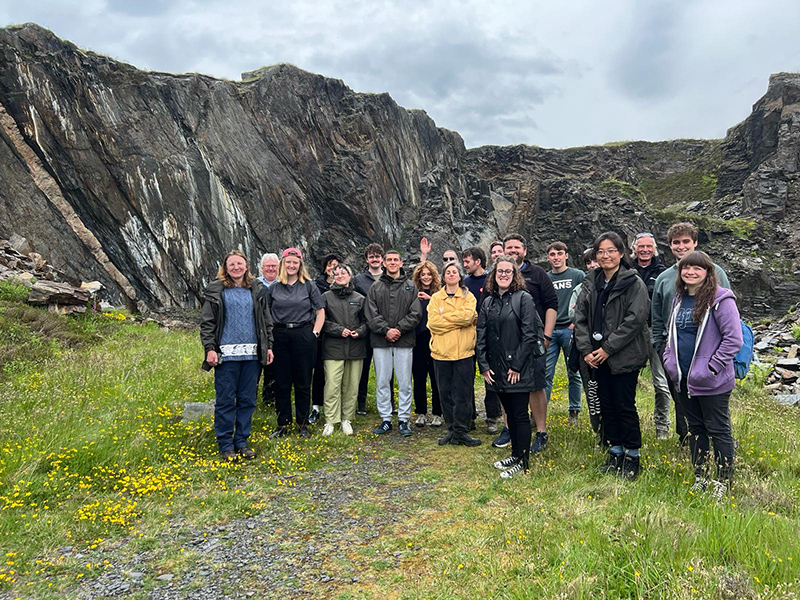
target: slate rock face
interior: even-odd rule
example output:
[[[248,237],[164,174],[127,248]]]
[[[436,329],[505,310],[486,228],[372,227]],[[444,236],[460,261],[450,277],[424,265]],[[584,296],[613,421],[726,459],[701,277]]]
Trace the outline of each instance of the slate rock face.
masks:
[[[672,262],[665,241],[666,227],[675,220],[691,218],[702,228],[701,242],[728,270],[744,309],[753,314],[784,311],[797,282],[797,259],[791,223],[796,216],[800,186],[795,185],[800,141],[795,109],[800,91],[797,75],[773,75],[769,90],[746,121],[731,130],[726,140],[679,140],[659,143],[637,142],[560,150],[527,146],[466,148],[459,134],[438,127],[423,111],[402,109],[386,94],[356,94],[341,82],[282,64],[245,73],[240,83],[199,76],[148,72],[80,49],[36,25],[0,29],[0,237],[15,232],[28,238],[45,258],[76,279],[101,281],[111,297],[140,310],[198,306],[203,288],[215,274],[221,257],[231,248],[242,248],[254,268],[261,254],[295,244],[305,251],[313,268],[322,256],[333,251],[361,269],[363,248],[370,240],[403,250],[411,267],[422,234],[432,239],[436,259],[449,247],[459,250],[520,230],[529,240],[529,256],[538,261],[550,240],[566,241],[575,262],[596,235],[611,228],[630,238],[639,231],[653,231],[668,263]]]

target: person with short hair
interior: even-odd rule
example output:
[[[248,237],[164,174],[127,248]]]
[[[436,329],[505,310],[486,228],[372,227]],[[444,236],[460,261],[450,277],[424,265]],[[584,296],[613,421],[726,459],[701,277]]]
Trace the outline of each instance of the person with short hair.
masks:
[[[277,280],[267,289],[274,329],[274,337],[277,427],[270,437],[275,438],[287,435],[292,421],[291,408],[292,388],[294,392],[295,414],[299,435],[304,438],[311,437],[307,427],[310,405],[310,396],[313,367],[316,361],[317,341],[321,333],[325,318],[324,302],[316,285],[312,282],[304,265],[301,251],[294,246],[282,251]]]
[[[326,423],[322,433],[325,437],[333,433],[335,425],[340,424],[344,435],[353,435],[352,422],[356,412],[358,385],[365,356],[365,340],[368,330],[364,314],[365,300],[364,296],[354,290],[351,279],[353,274],[349,266],[339,262],[332,270],[333,282],[329,290],[322,295],[325,305],[325,322],[323,328],[323,344],[322,349],[325,374],[325,389],[324,410]]]
[[[558,299],[553,284],[544,269],[526,260],[527,243],[524,237],[518,233],[511,233],[504,238],[504,253],[514,257],[526,282],[526,288],[532,297],[539,316],[544,325],[544,341],[546,349],[552,341],[552,334],[555,326],[558,309]],[[535,358],[534,380],[536,385],[530,394],[531,410],[536,423],[537,431],[531,447],[531,454],[539,453],[545,449],[549,440],[546,423],[547,409],[546,384],[546,356]]]
[[[551,269],[547,274],[552,282],[558,301],[558,310],[551,341],[546,354],[546,374],[547,380],[546,393],[547,403],[550,401],[556,367],[559,355],[563,354],[566,363],[571,342],[573,325],[569,316],[569,303],[574,289],[582,283],[585,277],[583,271],[567,266],[569,256],[566,244],[557,241],[550,244],[547,249],[547,258],[551,265]],[[581,407],[581,388],[582,384],[580,372],[570,370],[567,365],[568,383],[568,398],[569,422],[574,425],[578,424]]]
[[[252,416],[255,410],[260,366],[273,362],[273,328],[265,286],[250,274],[244,254],[234,249],[223,258],[215,280],[206,287],[201,315],[200,336],[205,351],[204,370],[215,369],[214,382],[216,398],[214,408],[214,427],[221,460],[233,461],[240,457],[253,460],[257,455],[248,445],[252,422]]]
[[[376,434],[387,434],[392,428],[391,378],[393,371],[397,379],[398,393],[398,431],[404,436],[413,435],[408,423],[411,415],[413,348],[415,344],[415,328],[421,317],[421,307],[416,288],[410,280],[406,279],[400,252],[396,250],[389,250],[384,257],[384,273],[368,291],[366,314],[370,331],[376,374],[376,405],[382,421],[372,432]]]
[[[652,297],[651,306],[652,337],[651,342],[659,357],[663,357],[663,352],[667,342],[667,325],[669,321],[672,304],[675,294],[675,288],[678,273],[676,264],[662,272],[655,281]],[[696,250],[698,245],[699,233],[696,227],[688,222],[678,222],[669,228],[667,234],[667,240],[673,255],[678,261],[688,254]],[[680,395],[672,382],[668,380],[675,410],[675,420],[676,430],[681,446],[688,442],[688,422],[681,403]],[[730,289],[730,285],[727,275],[720,265],[714,264],[718,284],[724,288]]]
[[[476,342],[476,298],[463,283],[463,276],[459,264],[451,261],[444,269],[444,286],[432,295],[428,308],[428,327],[431,333],[430,342],[430,351],[433,358],[444,418],[449,432],[438,441],[439,445],[462,445],[471,447],[480,445],[481,441],[469,435],[473,411],[474,375],[475,369],[473,361]]]
[[[370,288],[380,277],[383,273],[383,261],[384,249],[380,244],[370,243],[365,247],[364,256],[367,267],[364,271],[356,275],[353,281],[354,289],[366,298]],[[357,403],[357,415],[367,415],[366,402],[369,380],[370,368],[373,358],[373,351],[369,334],[365,340],[366,357],[364,361],[359,384]]]
[[[314,368],[312,383],[312,407],[309,416],[309,424],[314,424],[320,419],[325,395],[325,371],[323,363],[323,354],[322,350],[323,338],[321,335],[318,341],[317,358]],[[320,273],[315,280],[315,284],[322,295],[329,290],[334,280],[333,275],[333,270],[340,262],[340,258],[334,254],[329,254],[323,258],[321,265],[322,269]]]
[[[498,258],[503,255],[504,251],[504,245],[502,240],[496,240],[491,243],[489,248],[490,250],[490,255],[491,265],[487,266],[487,270],[491,270],[495,263]]]
[[[440,427],[443,423],[440,395],[430,346],[431,338],[431,333],[427,326],[428,317],[427,310],[432,295],[441,290],[441,281],[436,266],[429,260],[417,264],[412,274],[412,280],[416,287],[421,309],[421,318],[415,329],[416,339],[412,355],[413,390],[415,411],[418,416],[415,424],[421,428],[427,424],[428,405],[427,382],[430,378],[431,392],[431,426]]]
[[[705,252],[696,251],[685,255],[677,264],[676,292],[668,325],[668,342],[663,356],[665,369],[677,389],[688,421],[690,446],[696,481],[690,489],[694,492],[703,492],[709,485],[705,463],[710,453],[709,437],[713,440],[714,451],[717,468],[717,479],[713,481],[712,495],[719,500],[729,493],[733,478],[735,445],[733,440],[729,406],[730,395],[735,385],[734,358],[743,345],[740,317],[733,292],[718,285],[713,262]]]
[[[616,232],[605,232],[595,240],[594,249],[600,267],[587,276],[576,307],[574,337],[582,359],[594,372],[600,403],[604,433],[610,445],[607,460],[599,468],[600,473],[611,473],[627,480],[633,480],[638,476],[640,468],[641,431],[635,402],[638,375],[648,358],[648,343],[647,318],[649,301],[645,284],[632,267],[621,237]]]

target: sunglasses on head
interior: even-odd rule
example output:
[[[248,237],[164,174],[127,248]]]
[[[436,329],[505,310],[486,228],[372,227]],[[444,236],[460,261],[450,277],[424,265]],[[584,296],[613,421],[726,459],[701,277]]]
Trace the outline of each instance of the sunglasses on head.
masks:
[[[648,232],[643,232],[641,233],[640,233],[635,236],[635,240],[637,240],[643,237],[652,237],[654,240],[654,236],[652,233]]]

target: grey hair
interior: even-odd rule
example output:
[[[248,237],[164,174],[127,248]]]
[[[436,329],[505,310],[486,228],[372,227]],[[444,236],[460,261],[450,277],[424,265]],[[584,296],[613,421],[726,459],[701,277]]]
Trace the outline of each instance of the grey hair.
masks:
[[[259,267],[262,266],[265,261],[269,259],[273,259],[277,262],[280,262],[280,260],[276,253],[266,253],[262,255],[262,256],[259,263]]]
[[[631,257],[635,262],[636,256],[635,252],[637,243],[639,238],[634,237],[633,241],[632,241],[630,246],[631,252]],[[658,246],[654,236],[650,236],[654,241],[654,249],[653,256],[658,257],[659,255]]]
[[[336,273],[334,272],[339,269],[345,269],[352,279],[353,275],[353,271],[352,269],[349,265],[340,262],[340,263],[336,265],[333,269],[332,273]]]

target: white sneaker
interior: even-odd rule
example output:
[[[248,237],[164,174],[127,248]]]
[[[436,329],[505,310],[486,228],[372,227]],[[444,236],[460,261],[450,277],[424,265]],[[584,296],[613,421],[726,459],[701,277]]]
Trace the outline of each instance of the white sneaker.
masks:
[[[427,422],[427,419],[425,414],[419,414],[415,422],[415,426],[421,427],[425,426]]]
[[[325,436],[330,436],[334,431],[334,425],[330,423],[326,423],[326,424],[323,429],[322,435]]]
[[[350,421],[345,420],[341,422],[342,432],[346,435],[353,435],[353,429],[351,425]]]
[[[434,427],[440,427],[443,425],[443,421],[442,417],[438,415],[434,415],[431,421],[430,425]]]
[[[694,493],[704,492],[708,486],[708,480],[705,478],[700,476],[696,476],[694,484],[690,487],[690,491]]]
[[[711,492],[712,497],[716,500],[720,501],[725,499],[729,492],[729,487],[727,483],[722,481],[717,480],[713,480],[713,488]]]

